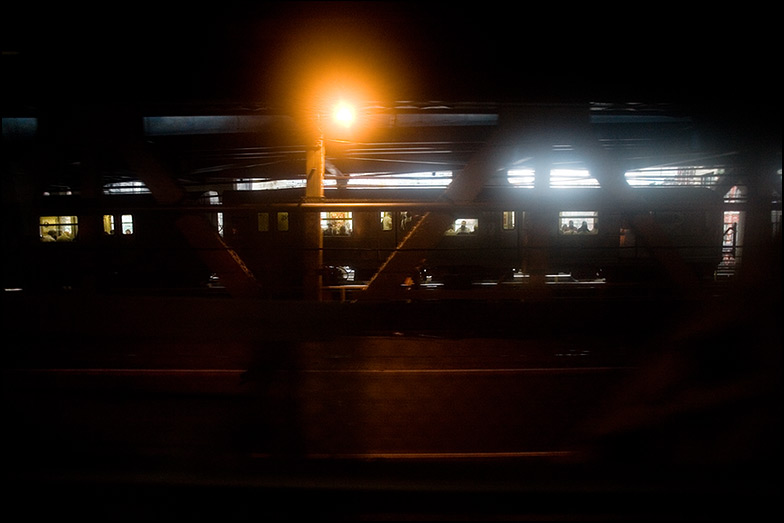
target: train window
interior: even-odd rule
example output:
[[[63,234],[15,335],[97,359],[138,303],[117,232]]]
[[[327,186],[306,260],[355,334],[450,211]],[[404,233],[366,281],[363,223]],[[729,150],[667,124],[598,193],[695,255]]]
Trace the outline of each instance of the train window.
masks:
[[[320,216],[321,226],[324,235],[333,236],[351,236],[353,229],[353,212],[321,212]]]
[[[277,231],[289,231],[289,212],[277,212]]]
[[[413,223],[413,217],[412,213],[406,211],[402,211],[400,219],[400,226],[401,230],[406,231],[412,227]]]
[[[745,186],[741,186],[735,185],[729,189],[727,193],[725,193],[724,198],[724,203],[745,203],[748,199],[748,191]]]
[[[475,218],[457,218],[452,224],[445,234],[450,235],[472,234],[478,232],[479,220]]]
[[[76,238],[78,231],[78,220],[76,216],[41,216],[39,219],[39,234],[41,242],[65,242],[72,241]]]
[[[778,236],[781,232],[782,212],[779,208],[779,210],[771,210],[771,218],[772,236],[774,237]]]
[[[120,229],[123,235],[134,235],[134,222],[133,215],[129,214],[120,215]],[[116,220],[114,215],[103,215],[103,232],[108,235],[115,235]]]
[[[742,239],[745,219],[745,211],[725,211],[723,214],[724,235],[723,244],[724,247],[735,247],[743,244],[737,240]]]
[[[225,231],[224,218],[224,214],[221,212],[217,213],[216,214],[216,225],[218,234],[222,237],[224,236]]]
[[[380,214],[380,218],[381,226],[383,231],[389,231],[393,230],[393,223],[392,212],[382,211]]]
[[[265,232],[269,231],[269,213],[263,212],[257,214],[257,228],[259,232]]]
[[[559,213],[559,232],[566,235],[577,234],[598,234],[598,212],[594,211],[563,211]]]
[[[122,214],[121,217],[121,229],[124,235],[134,235],[134,223],[133,216],[129,214]]]
[[[115,222],[114,215],[103,215],[103,230],[105,234],[109,235],[113,235],[115,231]]]
[[[502,218],[502,226],[503,230],[515,230],[515,211],[503,211]]]

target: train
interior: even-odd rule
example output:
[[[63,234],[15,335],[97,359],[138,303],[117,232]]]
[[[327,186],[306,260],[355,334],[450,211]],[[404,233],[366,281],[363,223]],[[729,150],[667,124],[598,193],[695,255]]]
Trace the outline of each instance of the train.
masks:
[[[19,226],[20,234],[11,237],[15,240],[6,261],[5,286],[33,291],[54,291],[88,289],[111,292],[118,291],[184,290],[204,287],[210,283],[213,272],[194,250],[178,226],[181,209],[163,209],[149,192],[145,194],[122,194],[106,196],[95,200],[87,200],[77,195],[52,194],[43,196],[27,214],[28,218]]]
[[[433,244],[417,253],[420,259],[412,278],[414,282],[427,282],[449,288],[469,288],[478,284],[509,281],[516,276],[537,272],[565,275],[576,280],[602,279],[606,281],[649,281],[664,277],[661,255],[679,258],[698,279],[711,278],[722,257],[723,218],[722,197],[713,190],[698,187],[634,188],[622,200],[602,189],[586,188],[550,190],[543,194],[535,190],[501,186],[484,188],[476,199],[466,203],[443,200],[443,189],[327,189],[323,201],[304,204],[302,190],[260,191],[224,191],[226,239],[269,288],[297,286],[306,267],[302,265],[308,236],[317,221],[321,236],[321,261],[325,286],[368,283],[395,251],[407,249],[404,238],[429,213],[449,214],[448,224]]]
[[[723,197],[714,190],[698,187],[632,188],[624,199],[598,188],[551,189],[544,191],[506,186],[487,186],[471,202],[453,202],[443,198],[444,188],[326,189],[323,198],[308,201],[303,188],[270,190],[223,190],[220,205],[205,205],[197,198],[178,206],[163,207],[149,194],[114,195],[88,205],[73,196],[49,196],[33,211],[38,217],[22,228],[24,238],[12,246],[13,261],[7,261],[6,274],[17,274],[20,288],[72,288],[90,286],[105,290],[220,288],[220,278],[205,256],[184,235],[179,218],[184,214],[205,216],[221,242],[255,278],[264,297],[302,298],[304,274],[317,269],[325,287],[352,285],[360,287],[371,281],[391,256],[408,248],[405,239],[431,213],[450,216],[445,227],[425,249],[420,247],[410,283],[465,289],[481,284],[508,282],[525,275],[540,274],[562,275],[574,280],[653,281],[666,276],[662,257],[677,258],[698,278],[711,278],[722,258]],[[318,267],[312,268],[313,250],[318,250]]]

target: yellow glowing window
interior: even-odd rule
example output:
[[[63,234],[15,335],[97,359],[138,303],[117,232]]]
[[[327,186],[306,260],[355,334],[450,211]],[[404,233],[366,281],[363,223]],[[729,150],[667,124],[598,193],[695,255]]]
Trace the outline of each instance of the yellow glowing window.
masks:
[[[76,216],[41,216],[39,219],[39,237],[42,242],[67,242],[75,240],[78,232],[78,220]]]
[[[119,215],[119,222],[120,226],[119,230],[123,235],[127,235],[129,236],[134,234],[134,219],[132,214]],[[116,232],[116,225],[118,221],[115,215],[103,215],[103,232],[107,235],[114,235]]]
[[[320,225],[325,236],[350,236],[353,231],[353,212],[320,212]]]
[[[504,211],[502,217],[502,226],[503,230],[515,230],[515,211]]]
[[[115,222],[114,215],[103,215],[103,230],[104,234],[111,235],[115,234]]]
[[[380,218],[381,226],[383,231],[389,231],[393,230],[393,218],[391,212],[384,211],[380,213]]]

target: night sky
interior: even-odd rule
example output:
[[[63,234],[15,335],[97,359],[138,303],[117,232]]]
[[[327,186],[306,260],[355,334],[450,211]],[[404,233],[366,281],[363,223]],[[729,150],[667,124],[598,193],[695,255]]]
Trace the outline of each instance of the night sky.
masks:
[[[125,3],[102,4],[98,7],[45,7],[34,2],[4,8],[3,35],[4,104],[20,104],[54,100],[177,102],[236,102],[275,106],[297,104],[305,86],[320,81],[351,76],[373,86],[372,95],[380,101],[527,102],[621,101],[626,102],[751,103],[740,95],[755,87],[754,104],[779,103],[774,84],[776,48],[769,44],[775,36],[762,18],[733,14],[734,27],[745,29],[743,39],[727,28],[724,13],[709,12],[687,15],[672,9],[640,10],[635,13],[546,8],[519,8],[515,3],[315,2]]]

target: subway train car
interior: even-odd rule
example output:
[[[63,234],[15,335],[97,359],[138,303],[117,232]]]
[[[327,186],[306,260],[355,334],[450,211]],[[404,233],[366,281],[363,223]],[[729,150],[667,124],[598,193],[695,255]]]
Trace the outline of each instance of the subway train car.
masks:
[[[317,222],[321,232],[325,284],[366,283],[396,249],[405,249],[404,238],[427,212],[450,213],[452,222],[430,249],[421,252],[421,277],[452,287],[466,287],[482,281],[501,282],[517,274],[563,274],[576,279],[604,278],[617,281],[653,280],[661,275],[661,256],[679,257],[701,278],[711,277],[722,257],[722,197],[713,190],[698,188],[640,188],[629,191],[623,200],[601,189],[559,189],[540,194],[528,189],[486,188],[475,201],[460,203],[442,201],[443,189],[372,189],[326,190],[323,202],[305,202],[302,190],[254,191],[226,191],[223,195],[227,240],[258,278],[272,288],[294,288],[301,285],[306,250],[319,247],[305,244],[306,230]]]
[[[180,211],[173,209],[161,209],[150,194],[125,194],[105,197],[92,202],[86,201],[75,195],[46,195],[36,207],[34,217],[27,221],[16,250],[16,284],[26,289],[44,291],[85,288],[107,291],[119,291],[191,289],[205,286],[210,280],[212,273],[193,250],[177,226]]]
[[[113,195],[92,206],[71,196],[47,196],[37,210],[15,251],[18,272],[25,274],[21,287],[44,289],[83,287],[111,290],[153,289],[158,290],[209,288],[214,271],[178,228],[178,218],[185,212],[202,213],[213,221],[222,212],[224,242],[252,272],[267,297],[301,297],[305,272],[311,270],[308,254],[319,250],[325,286],[368,282],[394,251],[408,248],[404,239],[427,213],[447,213],[451,222],[426,249],[417,254],[421,261],[414,274],[415,282],[428,282],[450,288],[467,288],[479,283],[510,281],[529,274],[554,274],[575,279],[604,279],[608,281],[652,281],[662,275],[662,256],[679,258],[699,277],[710,278],[721,260],[723,226],[722,197],[713,190],[697,188],[635,188],[622,200],[601,189],[557,189],[540,194],[527,188],[488,187],[472,202],[449,202],[443,199],[443,189],[327,189],[323,201],[307,202],[302,189],[256,191],[224,190],[222,205],[169,208],[158,207],[150,194]]]

